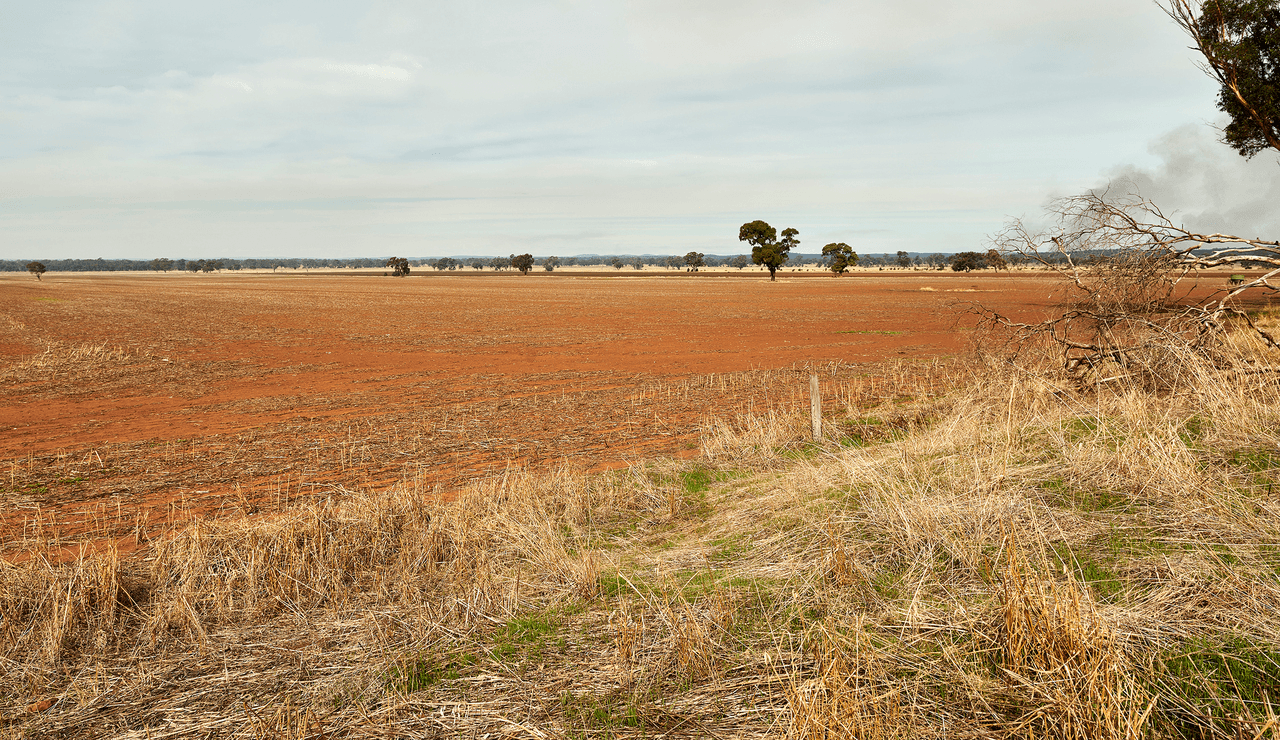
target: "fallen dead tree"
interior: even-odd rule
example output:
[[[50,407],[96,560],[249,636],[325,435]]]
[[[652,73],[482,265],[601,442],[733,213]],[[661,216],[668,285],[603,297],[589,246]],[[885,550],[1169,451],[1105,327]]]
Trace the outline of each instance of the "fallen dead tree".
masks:
[[[1053,224],[1045,230],[1033,230],[1017,219],[993,239],[999,252],[1059,273],[1063,280],[1055,314],[1042,322],[1017,322],[987,307],[975,306],[982,328],[999,336],[995,341],[989,332],[985,346],[1015,356],[1045,338],[1060,353],[1061,367],[1075,383],[1088,385],[1125,379],[1156,390],[1180,387],[1193,357],[1232,372],[1273,372],[1269,357],[1280,345],[1272,334],[1259,327],[1243,306],[1246,298],[1280,290],[1280,242],[1215,233],[1203,235],[1176,224],[1154,203],[1131,189],[1108,188],[1054,201],[1048,208]],[[1224,267],[1244,269],[1266,268],[1261,275],[1235,276],[1220,288],[1205,294],[1205,271]],[[1248,329],[1242,334],[1225,331],[1231,323]],[[1240,352],[1242,340],[1255,346]]]

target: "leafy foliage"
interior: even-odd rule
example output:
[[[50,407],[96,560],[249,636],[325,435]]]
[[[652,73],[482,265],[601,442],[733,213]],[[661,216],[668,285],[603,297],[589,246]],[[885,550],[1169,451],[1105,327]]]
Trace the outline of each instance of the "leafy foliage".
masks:
[[[988,265],[985,255],[975,252],[969,251],[958,253],[951,260],[950,266],[953,271],[960,272],[966,272],[978,269],[985,269]]]
[[[859,258],[849,245],[842,243],[832,243],[823,247],[822,253],[824,260],[829,260],[829,268],[835,277],[844,273],[848,267],[858,265]]]
[[[1248,159],[1267,148],[1280,149],[1280,3],[1275,0],[1208,0],[1197,8],[1194,0],[1172,0],[1167,11],[1192,38],[1205,60],[1202,69],[1220,83],[1218,107],[1232,118],[1223,131],[1223,141]]]
[[[776,270],[787,263],[789,251],[800,244],[797,238],[799,231],[793,228],[784,229],[779,240],[777,230],[762,219],[744,224],[740,228],[739,239],[752,245],[752,264],[763,265],[769,269],[771,281],[776,279]]]
[[[393,268],[393,274],[398,277],[402,277],[407,276],[410,272],[410,266],[407,258],[391,257],[386,261],[386,266]]]
[[[534,259],[531,254],[526,253],[521,255],[511,255],[509,259],[509,263],[511,267],[518,270],[523,274],[528,274],[534,265]]]
[[[686,269],[692,272],[696,272],[699,268],[707,266],[704,258],[704,254],[694,251],[689,251],[684,257],[684,262]]]
[[[46,267],[43,263],[36,261],[32,261],[26,265],[28,271],[32,274],[36,276],[39,281],[41,279],[41,275],[47,271]]]

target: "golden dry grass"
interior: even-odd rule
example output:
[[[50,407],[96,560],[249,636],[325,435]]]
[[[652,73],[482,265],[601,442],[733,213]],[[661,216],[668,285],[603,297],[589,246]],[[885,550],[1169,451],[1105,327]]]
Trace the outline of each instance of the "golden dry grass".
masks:
[[[1190,366],[1179,389],[1158,396],[1115,383],[1083,393],[1040,373],[976,363],[913,368],[872,387],[827,375],[826,442],[808,442],[803,413],[772,412],[706,423],[700,459],[652,460],[610,474],[514,471],[473,482],[445,504],[411,479],[382,492],[342,489],[268,518],[197,523],[164,539],[141,559],[98,554],[57,566],[40,557],[0,568],[0,733],[14,737],[583,737],[1004,738],[1274,737],[1280,731],[1273,704],[1280,679],[1280,512],[1272,489],[1280,482],[1280,383],[1268,373],[1231,374]]]

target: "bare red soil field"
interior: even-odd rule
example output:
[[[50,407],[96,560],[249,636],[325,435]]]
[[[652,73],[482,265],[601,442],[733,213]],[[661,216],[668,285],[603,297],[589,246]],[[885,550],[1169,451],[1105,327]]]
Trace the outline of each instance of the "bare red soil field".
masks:
[[[966,346],[963,305],[975,301],[1020,318],[1038,319],[1053,302],[1053,278],[1038,274],[864,273],[840,278],[732,276],[430,275],[399,279],[366,274],[62,275],[0,277],[0,551],[12,556],[33,546],[66,546],[87,539],[131,549],[188,516],[259,512],[334,486],[377,487],[404,480],[446,491],[463,479],[517,465],[569,464],[588,469],[617,466],[658,454],[693,454],[699,426],[707,417],[793,404],[808,367],[874,367],[889,358],[928,358],[956,354]]]

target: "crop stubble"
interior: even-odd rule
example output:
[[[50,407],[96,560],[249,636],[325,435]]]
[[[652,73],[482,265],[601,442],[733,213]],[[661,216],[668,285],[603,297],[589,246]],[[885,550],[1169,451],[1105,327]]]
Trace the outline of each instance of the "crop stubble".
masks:
[[[1037,275],[915,275],[793,279],[772,283],[751,277],[421,276],[399,279],[367,275],[59,275],[43,281],[0,277],[0,310],[7,339],[0,343],[0,549],[12,558],[29,549],[72,551],[82,543],[112,542],[124,552],[193,517],[278,511],[291,501],[336,487],[383,487],[405,479],[446,494],[464,481],[514,466],[606,468],[657,455],[691,455],[706,419],[797,405],[810,368],[826,367],[829,376],[862,377],[864,392],[874,399],[885,359],[938,357],[958,352],[966,341],[954,305],[972,299],[1030,319],[1051,302],[1051,280]]]

